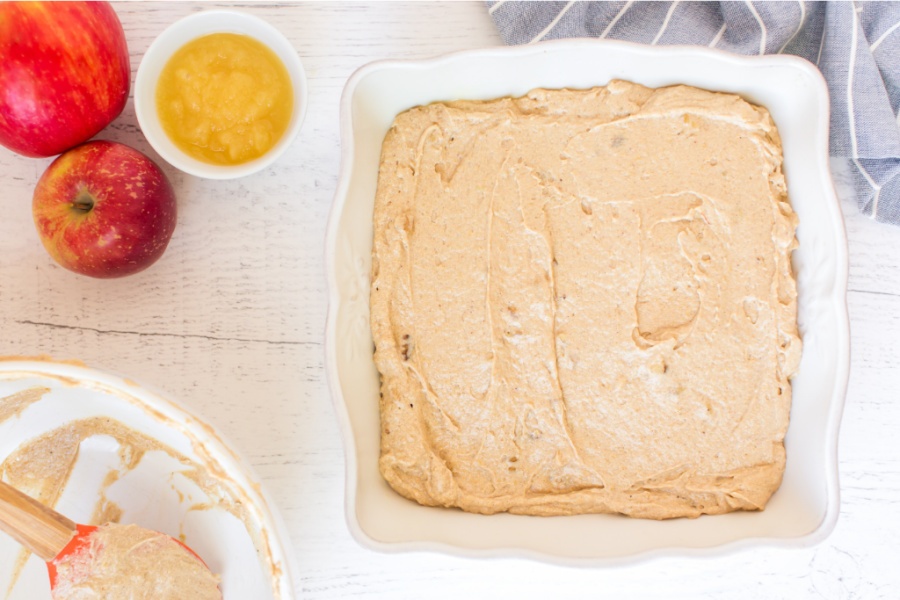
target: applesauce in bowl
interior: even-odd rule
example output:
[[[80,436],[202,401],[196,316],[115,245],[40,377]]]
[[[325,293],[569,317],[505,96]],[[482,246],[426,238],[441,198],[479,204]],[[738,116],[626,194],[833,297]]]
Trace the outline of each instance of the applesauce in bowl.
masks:
[[[287,129],[293,109],[293,91],[287,69],[275,53],[253,37],[234,33],[213,33],[193,40],[181,47],[169,60],[161,72],[156,88],[156,108],[164,131],[179,149],[201,161],[223,165],[236,165],[259,158],[274,146]]]
[[[305,115],[307,87],[303,66],[291,43],[276,29],[264,20],[241,12],[216,10],[196,13],[176,22],[160,34],[145,53],[137,72],[134,97],[138,121],[149,143],[163,159],[184,172],[204,178],[227,179],[248,175],[269,166],[288,148],[298,133]]]

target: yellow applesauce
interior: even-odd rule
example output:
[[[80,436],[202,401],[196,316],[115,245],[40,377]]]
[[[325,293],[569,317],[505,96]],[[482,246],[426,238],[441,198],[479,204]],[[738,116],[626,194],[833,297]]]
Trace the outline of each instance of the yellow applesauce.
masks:
[[[288,71],[278,56],[264,44],[248,36],[230,33],[214,33],[192,40],[179,49],[164,66],[156,87],[157,110],[164,130],[175,145],[191,156],[204,162],[221,165],[236,165],[258,158],[272,148],[286,131],[293,110],[293,91]]]

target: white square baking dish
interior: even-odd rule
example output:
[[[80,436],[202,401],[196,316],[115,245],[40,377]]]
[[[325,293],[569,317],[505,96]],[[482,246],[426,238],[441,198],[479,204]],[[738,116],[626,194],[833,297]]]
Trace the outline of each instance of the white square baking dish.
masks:
[[[782,56],[744,57],[696,47],[653,47],[599,40],[564,40],[525,46],[468,51],[422,61],[381,61],[364,66],[347,81],[341,104],[342,166],[327,233],[326,248],[329,306],[326,336],[326,371],[345,443],[347,464],[346,514],[350,531],[361,544],[382,551],[427,550],[470,556],[520,556],[567,564],[595,565],[627,562],[658,555],[713,554],[754,544],[805,545],[820,541],[832,531],[839,511],[837,440],[849,369],[849,332],[846,299],[848,243],[828,167],[829,107],[826,84],[815,67],[802,59]],[[801,222],[797,233],[800,245],[792,257],[799,290],[799,325],[804,346],[800,367],[793,380],[793,403],[786,441],[787,461],[783,482],[764,511],[661,521],[640,520],[613,515],[534,517],[504,514],[487,516],[418,505],[394,492],[379,475],[379,376],[374,364],[368,305],[372,240],[372,215],[382,141],[396,114],[413,106],[441,100],[482,99],[521,95],[534,88],[590,88],[614,79],[624,79],[652,87],[681,84],[737,94],[769,110],[782,136],[788,193]]]

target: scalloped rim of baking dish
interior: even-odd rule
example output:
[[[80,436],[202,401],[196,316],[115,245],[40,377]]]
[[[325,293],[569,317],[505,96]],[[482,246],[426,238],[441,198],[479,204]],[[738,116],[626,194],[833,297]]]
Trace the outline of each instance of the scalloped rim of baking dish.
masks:
[[[534,45],[462,51],[425,60],[383,60],[364,65],[349,78],[341,98],[341,169],[327,230],[325,252],[329,307],[326,328],[326,373],[346,453],[345,515],[352,535],[363,546],[380,551],[431,551],[471,557],[520,557],[573,566],[624,565],[653,557],[719,555],[756,545],[809,547],[830,535],[839,514],[838,433],[846,393],[850,359],[847,303],[848,251],[843,219],[828,167],[829,101],[825,81],[813,64],[793,56],[741,56],[699,47],[654,47],[616,41],[577,39],[542,42]],[[612,515],[537,517],[503,514],[487,516],[417,505],[393,492],[377,472],[379,434],[377,373],[371,355],[368,303],[373,204],[381,142],[395,114],[413,106],[439,100],[480,99],[522,95],[533,88],[585,88],[606,83],[619,78],[654,87],[683,84],[740,95],[769,109],[782,137],[789,197],[800,219],[797,235],[801,245],[792,255],[799,294],[798,320],[804,345],[800,368],[794,378],[791,423],[786,437],[787,461],[784,480],[764,511],[651,522]]]

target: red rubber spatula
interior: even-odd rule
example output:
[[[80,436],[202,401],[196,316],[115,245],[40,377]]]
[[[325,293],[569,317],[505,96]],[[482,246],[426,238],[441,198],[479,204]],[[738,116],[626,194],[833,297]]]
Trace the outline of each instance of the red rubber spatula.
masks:
[[[77,524],[64,516],[0,480],[0,529],[15,539],[22,545],[45,561],[48,567],[51,588],[55,588],[57,581],[56,565],[64,558],[76,553],[82,547],[91,543],[90,537],[97,527]],[[199,556],[178,540],[175,540],[202,562]]]

